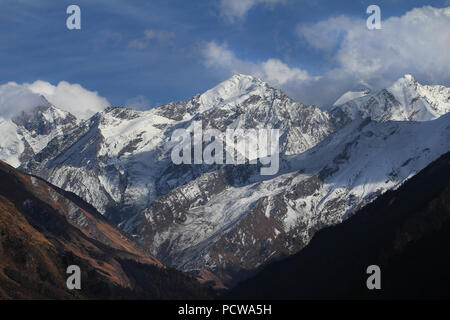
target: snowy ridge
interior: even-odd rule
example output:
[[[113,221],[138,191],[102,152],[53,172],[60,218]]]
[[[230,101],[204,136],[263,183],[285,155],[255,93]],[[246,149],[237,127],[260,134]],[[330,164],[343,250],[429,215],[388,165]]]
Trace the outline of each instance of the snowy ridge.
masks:
[[[230,103],[234,105],[241,103],[253,94],[260,95],[268,85],[261,80],[247,75],[237,74],[221,83],[215,87],[205,92],[204,94],[200,95],[200,101],[201,107],[198,112],[204,112],[205,110]]]
[[[21,163],[20,158],[25,149],[24,143],[16,125],[10,120],[2,119],[0,117],[0,130],[2,138],[0,141],[0,159],[17,168]]]
[[[316,231],[326,225],[337,223],[363,205],[389,189],[397,187],[443,153],[450,150],[449,88],[438,86],[422,86],[408,74],[388,88],[374,93],[348,94],[329,111],[293,101],[282,92],[251,76],[236,75],[210,90],[187,101],[175,102],[146,111],[140,111],[124,108],[108,108],[83,122],[49,108],[21,121],[0,123],[0,130],[11,136],[7,155],[24,169],[64,189],[75,193],[94,206],[109,219],[134,236],[152,253],[166,263],[182,270],[199,273],[206,268],[230,284],[246,276],[246,272],[280,257],[294,253],[306,245]],[[169,140],[174,129],[181,128],[192,129],[196,121],[201,121],[203,129],[215,128],[222,132],[228,128],[250,129],[267,128],[280,128],[280,171],[276,176],[262,177],[256,165],[173,165],[170,155],[174,143]]]
[[[35,107],[26,112],[23,111],[18,115],[10,119],[0,118],[0,132],[3,138],[0,143],[0,158],[16,168],[46,147],[52,139],[75,127],[80,122],[72,115],[55,107],[42,97],[42,104]]]
[[[405,120],[412,121],[427,121],[432,120],[449,112],[450,110],[450,89],[442,86],[430,86],[422,85],[415,80],[411,75],[405,75],[388,88],[375,93],[366,95],[344,103],[340,107],[353,116],[358,113],[365,117],[370,117],[375,120],[380,121],[394,120],[399,121]]]
[[[334,106],[339,106],[344,104],[352,100],[354,100],[358,98],[360,98],[367,95],[370,91],[365,90],[363,91],[349,91],[343,94],[333,105]]]
[[[203,129],[216,128],[223,132],[228,128],[279,128],[283,137],[281,142],[283,153],[294,154],[312,147],[324,138],[337,127],[328,114],[313,106],[307,106],[293,101],[281,92],[270,87],[265,83],[249,76],[235,76],[231,80],[223,82],[203,95],[197,96],[185,102],[173,103],[146,111],[139,111],[123,108],[108,108],[82,124],[75,135],[79,135],[78,141],[62,139],[57,146],[53,144],[40,153],[39,160],[26,164],[29,171],[42,176],[49,181],[77,194],[93,205],[101,212],[111,216],[115,222],[121,222],[149,205],[155,198],[178,186],[184,184],[204,172],[182,172],[181,177],[173,177],[172,164],[169,155],[175,143],[170,141],[172,131],[177,128],[192,129],[195,121],[201,121]],[[222,101],[207,108],[201,105],[206,101]],[[213,92],[220,94],[220,98],[213,98]],[[49,153],[56,148],[61,151],[57,153]]]
[[[348,126],[301,155],[288,157],[284,171],[276,178],[240,186],[216,187],[217,177],[201,188],[197,188],[201,178],[173,191],[124,226],[126,231],[136,234],[157,256],[164,257],[167,262],[186,271],[197,271],[206,266],[227,278],[227,270],[254,268],[283,254],[292,254],[307,244],[315,231],[322,226],[340,222],[347,215],[385,191],[399,186],[406,179],[415,174],[450,148],[450,114],[435,121],[421,123],[393,122],[378,123],[361,120]],[[174,222],[167,225],[168,216],[164,214],[166,204],[174,216]],[[260,231],[254,226],[262,222],[267,232],[263,238]],[[183,197],[182,207],[173,206],[177,197]],[[217,190],[215,194],[202,195],[202,190]],[[255,252],[261,252],[254,258]]]

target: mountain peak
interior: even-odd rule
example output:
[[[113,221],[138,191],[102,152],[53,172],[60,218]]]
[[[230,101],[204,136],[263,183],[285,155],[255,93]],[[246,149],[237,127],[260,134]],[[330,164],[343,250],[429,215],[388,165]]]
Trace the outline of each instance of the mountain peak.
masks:
[[[427,121],[435,119],[445,114],[450,111],[450,102],[449,104],[450,89],[443,86],[435,85],[422,85],[410,74],[405,74],[390,86],[377,92],[359,96],[352,92],[350,96],[349,95],[341,97],[334,105],[343,105],[345,109],[353,115],[357,112],[362,113],[363,117],[370,117],[374,120],[379,121],[386,121],[390,120],[399,121]],[[346,99],[351,97],[355,99]]]
[[[75,124],[77,122],[75,116],[68,112],[60,109],[56,107],[50,103],[44,98],[46,103],[44,103],[28,110],[23,111],[12,119],[15,124],[24,127],[28,129],[29,126],[36,126],[42,129],[43,123],[49,124],[52,123],[58,124],[72,122]]]
[[[251,75],[239,73],[237,73],[228,79],[229,80],[247,81],[262,82],[264,82],[258,78]]]
[[[410,74],[405,74],[403,78],[406,80],[411,81],[416,81],[416,79]]]
[[[403,86],[401,87],[410,86],[414,86],[418,84],[418,81],[410,74],[405,74],[405,75],[397,80],[393,85],[393,87],[396,86]]]
[[[260,79],[250,75],[244,74],[235,74],[227,80],[223,81],[213,88],[211,90],[223,88],[234,89],[239,89],[240,92],[250,90],[256,87],[261,86],[267,86],[269,85]]]
[[[353,91],[348,91],[341,96],[341,97],[337,99],[333,105],[333,106],[337,106],[342,105],[348,102],[359,98],[367,95],[370,93],[370,89],[367,89],[359,88]]]
[[[220,83],[213,88],[207,91],[200,96],[200,101],[203,106],[206,109],[227,103],[228,102],[235,100],[245,95],[248,95],[255,91],[261,92],[269,88],[268,84],[257,78],[249,75],[241,74],[235,74],[230,78]]]

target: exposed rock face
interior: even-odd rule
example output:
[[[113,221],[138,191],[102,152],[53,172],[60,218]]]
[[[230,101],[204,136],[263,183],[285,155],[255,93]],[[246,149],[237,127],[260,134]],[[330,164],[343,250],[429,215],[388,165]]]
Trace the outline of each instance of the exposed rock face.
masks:
[[[194,273],[211,272],[231,284],[272,260],[295,253],[307,244],[315,232],[325,226],[337,223],[389,189],[396,188],[440,155],[450,150],[449,89],[441,86],[423,86],[407,75],[388,89],[340,100],[346,102],[328,111],[293,101],[282,92],[255,78],[243,75],[236,75],[212,89],[187,101],[172,103],[146,111],[139,111],[123,108],[109,108],[57,135],[27,161],[22,163],[22,168],[76,194],[91,204],[111,221],[136,238],[153,254],[171,266]],[[169,155],[175,143],[170,139],[174,130],[181,128],[191,129],[200,120],[204,129],[280,129],[280,170],[275,176],[260,176],[260,165],[174,165]]]
[[[177,271],[168,269],[157,259],[147,253],[127,235],[110,224],[91,206],[78,197],[49,184],[41,179],[21,173],[0,161],[0,299],[22,299],[139,298],[205,298],[207,293],[196,280]],[[82,290],[69,290],[66,285],[66,268],[72,264],[81,267]]]

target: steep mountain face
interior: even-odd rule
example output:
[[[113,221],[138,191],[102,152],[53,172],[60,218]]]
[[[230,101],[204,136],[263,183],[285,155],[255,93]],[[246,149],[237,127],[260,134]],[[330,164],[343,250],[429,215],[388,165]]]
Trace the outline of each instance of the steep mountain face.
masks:
[[[195,121],[201,121],[204,130],[211,128],[222,130],[228,127],[235,128],[279,128],[281,137],[281,147],[284,154],[294,154],[307,150],[342,125],[345,119],[335,118],[315,107],[294,102],[281,92],[270,87],[265,83],[249,76],[237,75],[218,86],[186,102],[173,103],[143,112],[120,108],[110,108],[98,114],[61,138],[55,139],[29,162],[23,165],[28,171],[40,176],[64,189],[76,193],[114,221],[121,222],[151,204],[153,200],[178,186],[183,185],[207,171],[212,171],[211,167],[205,168],[174,168],[169,154],[175,143],[170,141],[173,130],[180,128],[191,129]]]
[[[195,298],[206,297],[206,292],[196,280],[177,271],[168,269],[158,260],[147,253],[124,233],[115,228],[108,222],[91,206],[75,195],[62,190],[45,182],[41,179],[21,173],[0,161],[0,299],[26,299],[123,298]],[[69,265],[79,265],[82,272],[82,290],[67,290],[66,281],[67,277],[66,270]]]
[[[448,299],[450,256],[449,252],[450,234],[450,152],[431,164],[395,191],[388,191],[372,203],[364,207],[353,216],[341,224],[323,229],[316,234],[308,246],[298,253],[282,261],[273,263],[253,278],[243,282],[226,295],[227,299],[406,299]],[[365,283],[369,276],[366,272],[369,265],[379,265],[381,272],[381,290],[368,290]]]
[[[199,274],[211,272],[230,286],[269,262],[297,252],[307,244],[316,231],[328,225],[338,223],[387,190],[396,188],[450,148],[450,115],[444,115],[448,110],[449,89],[439,86],[422,86],[407,75],[388,89],[349,101],[328,111],[294,102],[281,92],[250,76],[236,75],[212,89],[185,102],[171,103],[145,112],[122,108],[109,108],[55,137],[30,160],[22,164],[22,168],[78,195],[135,238],[148,250],[164,262],[179,269]],[[280,170],[275,176],[261,176],[259,165],[239,165],[173,164],[169,155],[175,143],[170,139],[173,131],[180,128],[192,129],[200,120],[204,129],[214,128],[222,132],[228,128],[243,129],[275,128],[280,130]]]
[[[51,140],[76,127],[79,122],[74,116],[67,112],[58,109],[49,103],[46,99],[42,97],[41,104],[10,119],[4,119],[0,118],[0,132],[2,135],[2,139],[0,143],[0,159],[16,167],[23,163],[27,162],[48,145]]]
[[[361,83],[358,85],[350,91],[348,91],[338,98],[333,105],[334,106],[339,106],[356,99],[367,95],[371,93],[372,89],[363,83]]]
[[[450,89],[443,86],[432,86],[422,85],[410,75],[406,75],[394,83],[391,87],[372,94],[366,94],[358,98],[348,101],[345,100],[345,95],[338,100],[334,105],[341,105],[341,108],[350,114],[358,113],[365,117],[371,117],[373,120],[380,121],[394,120],[399,121],[426,121],[434,119],[447,113],[450,111]]]
[[[282,155],[282,168],[277,177],[263,181],[247,168],[223,167],[215,171],[202,175],[158,198],[140,214],[123,224],[124,230],[135,235],[155,254],[166,262],[183,270],[195,272],[205,267],[220,276],[222,280],[231,285],[271,260],[295,253],[307,244],[316,230],[328,225],[337,223],[387,190],[397,187],[443,153],[450,150],[449,116],[428,123],[388,122],[382,123],[373,121],[358,113],[349,113],[354,120],[350,123],[346,120],[340,123],[347,124],[313,147],[298,155]],[[336,107],[329,114],[331,119],[339,117],[346,119],[347,113]],[[391,115],[386,113],[385,120]]]
[[[236,280],[271,260],[297,252],[307,244],[315,232],[324,226],[337,223],[366,203],[371,201],[387,190],[397,187],[443,153],[450,150],[450,114],[439,119],[424,123],[396,122],[381,123],[365,120],[355,121],[304,153],[283,158],[283,168],[279,176],[271,179],[237,185],[227,184],[228,171],[224,169],[205,175],[158,198],[147,209],[124,225],[124,230],[137,236],[151,251],[168,263],[186,271],[195,271],[205,267],[217,273],[226,282]]]

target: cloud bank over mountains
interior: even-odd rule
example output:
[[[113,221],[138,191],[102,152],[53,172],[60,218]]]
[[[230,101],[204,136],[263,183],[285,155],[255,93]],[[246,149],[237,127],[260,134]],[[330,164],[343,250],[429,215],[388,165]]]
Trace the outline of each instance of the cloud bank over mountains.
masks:
[[[376,89],[385,87],[404,74],[411,73],[422,82],[433,84],[439,83],[447,86],[450,82],[450,31],[450,8],[436,8],[426,6],[408,11],[402,16],[382,19],[382,30],[368,30],[364,19],[342,15],[326,19],[310,25],[299,24],[295,31],[298,36],[298,41],[305,41],[310,48],[319,54],[325,56],[333,67],[322,74],[312,75],[302,68],[290,66],[278,59],[271,58],[260,62],[247,61],[239,58],[225,43],[207,42],[202,51],[205,66],[227,73],[247,73],[260,78],[284,90],[295,99],[312,104],[329,105],[348,88],[359,83],[366,83]],[[303,62],[299,61],[299,65],[308,66]]]
[[[364,80],[385,79],[409,72],[433,82],[444,82],[450,73],[450,31],[450,7],[439,9],[428,6],[421,8],[416,8],[399,17],[392,17],[382,21],[382,29],[370,31],[365,28],[365,20],[350,18],[343,16],[322,21],[310,26],[298,26],[297,31],[298,35],[306,40],[310,46],[324,53],[333,54],[333,59],[340,65],[334,72],[339,71],[350,73]]]
[[[364,11],[358,16],[342,15],[326,17],[307,24],[295,16],[287,32],[291,47],[297,46],[306,54],[303,60],[297,59],[286,51],[286,56],[263,52],[257,57],[245,56],[247,47],[251,41],[233,41],[233,37],[225,37],[211,32],[198,38],[190,34],[183,34],[179,29],[163,26],[148,26],[122,43],[138,67],[140,77],[133,78],[136,71],[127,70],[133,79],[126,83],[121,82],[121,99],[116,100],[115,92],[104,88],[105,81],[97,88],[117,105],[124,105],[143,110],[151,105],[146,97],[153,101],[172,101],[188,98],[211,83],[210,77],[226,79],[236,72],[255,76],[284,91],[292,98],[303,103],[330,107],[347,89],[363,84],[375,90],[386,87],[405,74],[412,74],[420,83],[450,85],[450,8],[437,8],[426,6],[413,9],[400,16],[383,16],[384,10],[381,6],[382,30],[367,30]],[[110,105],[107,99],[79,85],[63,81],[55,85],[44,81],[37,81],[30,84],[19,84],[12,82],[0,85],[0,116],[6,117],[40,103],[41,95],[58,107],[84,119]],[[220,11],[219,15],[244,22],[236,26],[221,22],[227,29],[224,35],[250,32],[244,21],[251,9],[257,14],[258,9],[276,9],[292,5],[292,1],[272,0],[221,0],[215,5]],[[168,66],[168,61],[181,54],[183,63],[180,68],[188,67],[187,71],[174,70],[175,64]],[[271,35],[265,30],[263,45],[274,46]],[[85,73],[78,82],[94,79],[96,75]],[[147,61],[156,65],[149,71],[142,67]],[[156,52],[164,52],[164,58],[159,64]],[[190,42],[185,48],[179,42],[188,38]],[[150,74],[158,80],[145,82]],[[37,79],[46,77],[44,73],[38,73]],[[183,74],[188,71],[189,81],[185,80]],[[195,73],[200,80],[190,81]],[[12,76],[2,81],[15,80]]]
[[[271,58],[260,63],[256,63],[240,59],[235,55],[233,51],[228,48],[227,44],[219,44],[214,41],[207,43],[204,47],[202,53],[205,58],[205,66],[213,68],[219,68],[232,71],[234,73],[238,73],[249,74],[261,78],[275,86],[282,86],[291,82],[296,82],[309,81],[314,79],[307,71],[297,68],[291,68],[280,60]]]
[[[27,111],[37,106],[46,105],[46,100],[57,107],[71,113],[80,119],[86,119],[110,105],[106,98],[99,96],[97,92],[90,91],[77,84],[73,84],[63,81],[59,82],[56,86],[44,81],[39,80],[31,83],[18,84],[14,82],[9,82],[0,86],[0,117],[9,119],[22,112]]]

